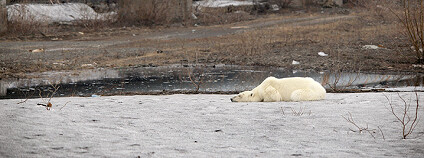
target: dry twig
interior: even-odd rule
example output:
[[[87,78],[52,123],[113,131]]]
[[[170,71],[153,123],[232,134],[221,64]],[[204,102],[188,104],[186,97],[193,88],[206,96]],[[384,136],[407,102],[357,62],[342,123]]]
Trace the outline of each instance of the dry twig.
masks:
[[[346,117],[342,115],[343,118],[350,123],[355,126],[358,130],[349,129],[352,130],[350,131],[362,133],[364,131],[368,132],[374,139],[376,138],[373,133],[377,132],[376,131],[375,129],[369,129],[368,125],[367,123],[367,127],[362,127],[355,123],[355,122],[351,113],[349,112],[348,111],[348,116]]]
[[[51,100],[56,93],[60,87],[59,85],[55,84],[50,84],[53,89],[54,90],[49,90],[48,89],[49,93],[47,93],[46,98],[47,98],[49,99],[44,99],[42,95],[42,92],[39,88],[39,95],[41,99],[42,99],[44,103],[39,103],[36,105],[41,105],[46,107],[47,110],[50,110],[52,106]]]
[[[305,109],[301,107],[300,107],[298,111],[297,111],[293,108],[291,108],[291,109],[293,116],[301,116],[305,114]],[[309,111],[308,115],[310,116],[311,115],[311,111]]]
[[[202,68],[202,72],[199,73],[198,77],[196,77],[194,76],[192,71],[194,70],[188,70],[188,76],[191,82],[195,87],[197,89],[194,91],[198,92],[202,83],[203,83],[203,76],[202,78],[203,73],[203,69]]]
[[[390,109],[389,108],[390,111],[400,123],[401,124],[402,132],[402,138],[405,139],[413,132],[419,121],[418,115],[419,107],[419,99],[418,94],[419,93],[415,92],[416,101],[416,105],[414,107],[414,111],[412,111],[413,115],[411,118],[410,114],[410,110],[411,104],[409,103],[398,93],[397,94],[403,104],[403,106],[400,112],[401,113],[397,112],[396,113],[395,106],[392,101],[388,96],[384,94],[389,103]]]
[[[407,0],[401,0],[402,4],[403,10],[400,14],[396,13],[393,9],[389,9],[398,19],[401,22],[404,32],[408,38],[409,42],[413,47],[412,47],[414,52],[416,53],[417,63],[424,63],[424,50],[423,52],[424,46],[424,0],[413,0],[415,1]]]
[[[383,138],[384,141],[385,139],[385,137],[383,132],[379,126],[377,126],[381,133]]]
[[[285,112],[283,107],[280,107],[283,114],[284,116],[285,114]]]
[[[63,106],[59,109],[61,110],[71,101],[69,101],[65,103],[64,106]]]

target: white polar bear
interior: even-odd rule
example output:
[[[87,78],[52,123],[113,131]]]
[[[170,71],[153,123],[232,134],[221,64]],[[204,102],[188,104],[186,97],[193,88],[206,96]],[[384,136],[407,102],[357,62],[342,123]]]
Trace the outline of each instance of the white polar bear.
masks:
[[[325,98],[326,91],[321,84],[317,82],[311,78],[307,77],[295,77],[278,79],[274,77],[268,77],[258,86],[251,91],[246,91],[239,94],[231,99],[232,102],[265,102],[288,101],[305,101],[320,100]]]

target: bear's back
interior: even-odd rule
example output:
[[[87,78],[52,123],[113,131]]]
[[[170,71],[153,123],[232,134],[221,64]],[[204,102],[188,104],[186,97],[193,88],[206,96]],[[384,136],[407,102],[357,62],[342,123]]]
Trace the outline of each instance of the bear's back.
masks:
[[[287,78],[283,78],[274,80],[274,83],[272,83],[273,87],[275,87],[279,92],[284,100],[290,100],[290,97],[293,92],[300,89],[306,89],[310,90],[314,93],[319,94],[325,94],[326,92],[325,90],[320,83],[316,82],[314,79],[307,77],[291,77]]]

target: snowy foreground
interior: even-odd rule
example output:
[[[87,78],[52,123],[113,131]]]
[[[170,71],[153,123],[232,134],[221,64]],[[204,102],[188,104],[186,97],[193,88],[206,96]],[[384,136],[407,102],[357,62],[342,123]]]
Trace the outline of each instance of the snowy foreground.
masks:
[[[229,98],[233,95],[178,95],[156,96],[119,96],[82,98],[78,97],[68,98],[52,98],[53,108],[49,111],[44,107],[37,105],[42,99],[30,99],[24,103],[16,104],[23,100],[0,100],[0,157],[162,157],[287,157],[291,156],[318,157],[424,157],[424,121],[420,121],[413,134],[406,140],[401,139],[401,128],[399,123],[388,109],[388,101],[383,94],[392,99],[394,105],[403,105],[396,93],[339,93],[337,94],[328,94],[326,100],[309,102],[243,103],[232,103]],[[354,125],[346,121],[342,116],[348,117],[348,112],[352,115],[355,122],[362,128],[368,127],[372,135],[367,132],[359,133]],[[415,105],[415,93],[399,93],[410,105]],[[419,92],[420,105],[424,105],[424,92]],[[420,118],[424,113],[424,109],[420,108]],[[300,110],[304,112],[297,115]]]

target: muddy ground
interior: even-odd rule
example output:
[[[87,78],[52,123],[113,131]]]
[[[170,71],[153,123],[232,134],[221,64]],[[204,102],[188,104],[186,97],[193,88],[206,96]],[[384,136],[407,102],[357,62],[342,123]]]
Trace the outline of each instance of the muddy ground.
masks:
[[[416,65],[416,59],[401,31],[395,18],[389,14],[377,14],[373,11],[361,10],[353,10],[348,14],[336,14],[323,12],[297,14],[293,13],[282,14],[262,15],[252,20],[222,25],[182,27],[159,27],[155,28],[133,27],[105,28],[87,32],[76,29],[71,29],[53,34],[32,35],[12,37],[6,36],[0,37],[0,78],[23,78],[28,77],[27,73],[61,70],[71,70],[101,68],[118,68],[152,66],[180,64],[224,64],[281,67],[289,69],[323,71],[334,71],[411,72],[424,72],[424,68]],[[364,45],[378,45],[379,49],[364,49]],[[36,49],[44,49],[44,52],[34,53],[29,51]],[[319,51],[329,55],[325,57],[318,56]],[[301,64],[293,65],[293,61],[297,61]]]

